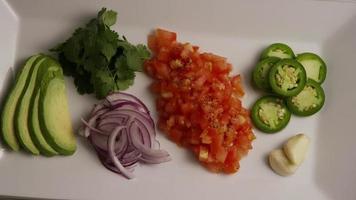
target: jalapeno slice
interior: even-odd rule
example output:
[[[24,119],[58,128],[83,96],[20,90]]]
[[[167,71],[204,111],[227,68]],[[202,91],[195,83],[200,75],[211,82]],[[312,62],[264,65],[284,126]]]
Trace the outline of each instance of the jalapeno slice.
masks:
[[[302,64],[306,71],[307,77],[307,78],[312,79],[318,83],[321,84],[323,83],[326,77],[327,70],[325,62],[317,55],[316,54],[307,52],[307,53],[298,54],[296,60]]]
[[[253,76],[252,78],[255,85],[260,89],[267,91],[271,91],[271,87],[270,87],[268,75],[270,70],[272,66],[280,60],[279,58],[275,57],[269,57],[258,62],[256,66],[253,71]]]
[[[257,128],[264,132],[269,133],[274,133],[279,131],[283,129],[288,123],[291,117],[291,113],[287,108],[282,98],[271,96],[265,96],[256,101],[257,102],[253,105],[251,113],[252,121]]]
[[[292,59],[283,59],[278,62],[270,69],[269,76],[269,82],[273,91],[277,94],[285,97],[294,96],[298,94],[304,88],[306,81],[306,73],[304,67],[298,62]]]
[[[282,59],[290,58],[294,58],[295,56],[293,51],[288,45],[281,43],[276,43],[272,44],[265,49],[264,50],[261,55],[261,59],[264,59],[268,57],[276,57]]]
[[[315,81],[309,78],[303,90],[297,95],[286,99],[287,105],[287,106],[292,113],[296,115],[303,116],[309,116],[314,114],[320,110],[323,106],[325,101],[325,96],[324,91],[320,85]]]

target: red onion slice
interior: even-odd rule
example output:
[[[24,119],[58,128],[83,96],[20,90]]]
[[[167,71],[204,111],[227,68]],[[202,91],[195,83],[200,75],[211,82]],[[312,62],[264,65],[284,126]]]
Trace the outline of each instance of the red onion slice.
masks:
[[[171,159],[169,155],[166,151],[154,148],[159,148],[159,143],[155,138],[155,126],[147,108],[140,100],[130,94],[122,93],[109,94],[106,99],[95,105],[91,113],[88,121],[82,120],[84,127],[84,136],[87,137],[97,153],[101,163],[108,169],[114,172],[122,175],[129,179],[135,177],[132,173],[139,161],[150,164],[156,164],[169,161]]]
[[[129,137],[130,137],[132,141],[132,145],[139,151],[142,153],[142,156],[148,159],[151,158],[156,158],[169,157],[169,155],[166,151],[162,150],[152,149],[147,147],[140,142],[139,136],[137,132],[137,128],[136,131],[134,126],[130,126],[129,133]]]
[[[148,114],[149,112],[149,111],[145,104],[139,99],[136,97],[130,94],[122,92],[118,92],[120,93],[113,93],[107,96],[106,98],[110,103],[110,101],[119,100],[117,99],[125,100],[129,102],[136,102],[143,106],[145,110],[146,110]]]
[[[94,127],[95,120],[93,120],[89,122],[87,122],[83,119],[81,119],[82,123],[84,123],[85,124],[84,135],[82,136],[87,137],[90,135],[90,131],[93,131],[100,134],[105,134],[104,132]]]
[[[124,126],[117,126],[119,127],[115,128],[111,135],[109,137],[108,143],[109,151],[109,155],[113,162],[117,168],[123,175],[129,179],[135,178],[133,177],[135,176],[122,165],[117,157],[116,158],[114,146],[116,138],[121,132],[122,134],[121,130],[125,128]]]
[[[139,104],[134,102],[129,102],[122,100],[117,100],[112,102],[111,101],[111,106],[110,108],[112,109],[123,108],[135,110],[145,113],[149,114],[149,112],[143,107]]]

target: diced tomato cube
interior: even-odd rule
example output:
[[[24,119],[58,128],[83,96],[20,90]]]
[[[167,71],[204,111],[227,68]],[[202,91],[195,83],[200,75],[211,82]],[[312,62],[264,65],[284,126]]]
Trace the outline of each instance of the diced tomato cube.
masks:
[[[152,52],[154,57],[145,63],[145,71],[156,80],[151,87],[152,91],[157,94],[157,101],[156,106],[159,113],[158,127],[168,135],[170,139],[178,144],[188,148],[192,151],[204,166],[214,172],[235,173],[239,168],[239,161],[252,147],[251,143],[254,138],[249,112],[247,109],[243,108],[240,98],[244,93],[242,87],[240,75],[232,77],[228,76],[233,66],[225,58],[211,53],[203,53],[199,52],[199,48],[189,43],[180,43],[176,41],[177,37],[175,33],[161,29],[157,29],[154,33],[148,37],[148,45]]]
[[[172,129],[169,131],[169,135],[170,139],[171,139],[178,144],[181,144],[181,139],[183,135],[184,134],[180,131],[176,129]]]
[[[160,62],[156,62],[155,70],[157,74],[156,76],[160,79],[169,79],[170,77],[170,70],[167,64],[165,63]]]
[[[156,40],[157,40],[156,35],[152,34],[151,33],[148,37],[148,45],[149,49],[155,53],[157,53],[157,50],[158,48]]]
[[[172,43],[176,41],[177,35],[176,37],[176,33],[168,31],[161,29],[156,29],[155,35],[156,37],[156,41],[158,48],[164,47],[168,47],[172,45]]]

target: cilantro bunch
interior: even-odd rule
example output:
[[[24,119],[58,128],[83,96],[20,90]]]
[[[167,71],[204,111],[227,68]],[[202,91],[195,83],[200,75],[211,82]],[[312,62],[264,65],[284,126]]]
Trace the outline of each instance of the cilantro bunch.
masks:
[[[119,37],[118,33],[109,28],[116,23],[117,13],[111,10],[107,10],[103,7],[96,18],[91,20],[85,27],[76,29],[72,36],[62,44],[51,50],[58,54],[58,59],[62,66],[65,75],[73,77],[77,90],[81,94],[90,93],[94,93],[98,99],[104,98],[109,92],[120,90],[124,90],[133,84],[136,71],[142,71],[142,67],[145,60],[149,58],[150,54],[146,46],[141,44],[135,45],[129,43],[125,37]]]

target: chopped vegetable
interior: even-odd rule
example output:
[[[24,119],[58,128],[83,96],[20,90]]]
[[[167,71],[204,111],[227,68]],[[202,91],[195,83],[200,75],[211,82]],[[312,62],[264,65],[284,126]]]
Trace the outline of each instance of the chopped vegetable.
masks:
[[[253,105],[252,112],[252,121],[256,127],[264,132],[269,133],[274,133],[279,131],[283,129],[289,122],[291,115],[284,102],[281,98],[270,96],[265,96],[256,101],[257,102]]]
[[[86,125],[82,136],[86,136],[96,151],[100,160],[105,167],[114,172],[121,174],[129,179],[134,178],[133,171],[139,161],[151,164],[156,164],[169,161],[170,157],[166,151],[156,149],[155,146],[158,143],[155,138],[155,125],[146,106],[140,100],[133,96],[125,93],[112,93],[93,108],[88,121],[82,121]]]
[[[262,52],[261,59],[264,59],[270,57],[276,57],[282,59],[291,59],[295,57],[294,53],[291,48],[287,45],[282,43],[274,43],[269,46]]]
[[[319,85],[323,83],[326,77],[326,66],[323,60],[317,55],[313,53],[305,53],[299,54],[294,60],[294,53],[290,47],[281,43],[275,43],[266,48],[261,55],[261,59],[253,70],[252,79],[254,83],[258,88],[266,91],[267,92],[272,92],[281,97],[286,97],[287,111],[300,116],[307,116],[312,115],[317,112],[323,107],[325,99],[324,89]],[[253,109],[260,109],[260,111],[252,113],[253,122],[257,128],[268,133],[277,131],[282,129],[269,128],[275,127],[276,116],[271,114],[273,107],[269,106],[265,107],[261,106],[257,107],[257,101]],[[267,123],[270,127],[265,127]],[[282,125],[285,126],[284,122]],[[264,111],[269,110],[269,112]]]
[[[314,114],[320,110],[323,106],[325,101],[325,95],[323,90],[319,84],[313,80],[309,79],[306,84],[304,88],[298,95],[287,98],[286,103],[287,101],[287,106],[292,113],[301,116],[309,116]]]
[[[98,14],[97,18],[93,19],[83,28],[78,28],[69,39],[52,50],[58,53],[59,61],[62,65],[65,75],[72,76],[78,91],[81,94],[94,92],[97,98],[101,99],[111,92],[119,90],[124,90],[133,84],[136,71],[142,71],[143,62],[151,56],[145,45],[140,44],[136,46],[128,42],[124,35],[122,38],[114,31],[109,28],[116,23],[117,12],[103,8]]]
[[[271,92],[280,97],[285,97],[287,108],[287,113],[291,112],[296,115],[303,116],[310,116],[317,112],[323,107],[325,99],[324,91],[320,85],[326,79],[326,65],[322,59],[317,55],[313,53],[303,53],[294,58],[294,53],[290,47],[281,43],[276,43],[271,45],[263,51],[261,59],[253,70],[252,79],[256,87],[269,93]],[[267,133],[276,132],[282,129],[286,124],[282,123],[283,127],[280,129],[275,129],[276,115],[271,115],[273,106],[260,106],[256,105],[260,100],[254,105],[253,109],[260,109],[260,111],[252,112],[252,116],[253,122],[257,128]],[[284,102],[282,107],[285,107]],[[289,119],[285,122],[288,123]]]
[[[303,53],[298,55],[296,59],[296,60],[302,64],[306,71],[307,78],[311,79],[315,81],[320,84],[322,84],[324,81],[326,77],[327,70],[325,62],[317,55],[313,53]]]
[[[153,34],[148,37],[148,45],[155,56],[145,64],[147,73],[155,79],[152,85],[152,90],[157,96],[157,109],[159,113],[159,128],[165,132],[171,140],[182,146],[186,147],[193,151],[199,161],[210,170],[214,172],[235,173],[239,168],[239,161],[252,147],[251,143],[254,138],[253,132],[248,110],[242,107],[240,99],[244,93],[242,88],[240,75],[233,76],[229,76],[232,66],[225,58],[209,53],[203,53],[199,52],[199,47],[186,43],[178,43],[176,33],[160,29],[156,29]]]
[[[274,92],[279,95],[287,97],[296,95],[303,90],[306,82],[306,74],[305,70],[302,65],[298,62],[292,59],[283,59],[278,62],[270,69],[269,76],[269,82],[273,91]]]
[[[269,83],[269,72],[272,66],[280,60],[279,58],[275,57],[268,57],[258,62],[258,63],[254,69],[253,72],[253,76],[252,78],[255,85],[259,88],[266,91],[271,91],[271,87]]]

